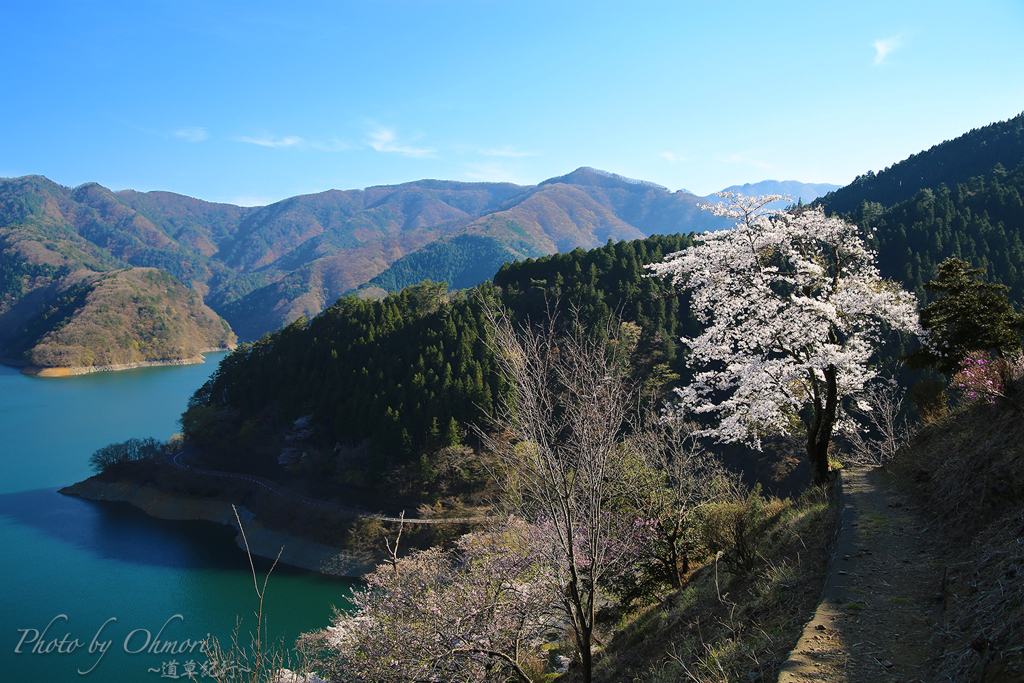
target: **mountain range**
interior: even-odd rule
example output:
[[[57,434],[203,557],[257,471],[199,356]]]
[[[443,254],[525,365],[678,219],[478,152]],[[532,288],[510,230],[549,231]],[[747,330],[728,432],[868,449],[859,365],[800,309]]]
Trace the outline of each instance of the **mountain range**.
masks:
[[[157,268],[175,277],[227,321],[241,340],[253,340],[300,317],[313,317],[347,292],[372,297],[428,279],[447,282],[454,288],[470,287],[492,276],[503,262],[661,234],[719,229],[728,223],[698,208],[706,200],[684,191],[672,192],[659,185],[585,167],[533,186],[429,180],[292,197],[267,206],[244,207],[208,202],[168,192],[112,191],[93,182],[69,189],[39,175],[0,180],[0,356],[17,363],[40,344],[58,345],[56,331],[78,314],[71,309],[57,322],[45,314],[70,290],[105,274],[107,280],[125,277],[129,267]],[[820,194],[821,187],[798,184],[788,186],[806,194]],[[146,286],[147,279],[133,278],[130,287]],[[59,327],[54,330],[39,322],[40,315]],[[36,357],[62,357],[51,352]]]
[[[776,194],[781,195],[786,199],[769,203],[765,207],[772,209],[782,210],[792,203],[804,203],[808,204],[828,193],[838,190],[842,186],[825,183],[803,183],[796,181],[785,181],[767,180],[762,182],[730,186],[720,192],[731,192],[748,196],[755,196]],[[720,203],[725,201],[714,193],[704,198],[710,203]]]

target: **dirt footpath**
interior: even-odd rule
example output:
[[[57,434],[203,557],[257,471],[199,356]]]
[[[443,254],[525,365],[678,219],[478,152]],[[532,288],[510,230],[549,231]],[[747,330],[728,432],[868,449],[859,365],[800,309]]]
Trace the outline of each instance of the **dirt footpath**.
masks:
[[[892,485],[892,475],[879,468],[844,470],[840,478],[843,495],[842,525],[821,604],[780,673],[778,683],[804,683],[811,681],[866,683],[906,683],[930,681],[940,650],[935,636],[941,618],[944,569],[924,518]]]

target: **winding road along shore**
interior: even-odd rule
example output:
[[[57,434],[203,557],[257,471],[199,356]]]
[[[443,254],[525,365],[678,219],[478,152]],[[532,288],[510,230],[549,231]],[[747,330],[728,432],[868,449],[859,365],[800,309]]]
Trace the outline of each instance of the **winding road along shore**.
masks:
[[[129,480],[102,481],[96,476],[61,489],[60,493],[95,501],[127,502],[151,516],[166,520],[196,520],[209,521],[234,528],[238,532],[235,541],[244,550],[246,546],[239,524],[244,527],[249,550],[255,555],[271,559],[279,558],[285,564],[329,575],[358,578],[375,569],[376,563],[373,553],[320,543],[267,527],[263,521],[243,506],[234,506],[228,501],[169,493],[149,484]],[[486,517],[464,518],[414,519],[389,516],[303,496],[270,480],[248,474],[201,469],[187,464],[184,452],[180,451],[162,461],[168,466],[195,474],[243,481],[300,504],[337,511],[350,515],[387,522],[414,524],[454,524],[486,521]]]
[[[349,507],[334,503],[310,498],[294,492],[272,481],[253,475],[209,470],[193,467],[183,462],[184,451],[180,451],[167,457],[167,462],[177,469],[193,473],[245,481],[262,487],[274,493],[303,504],[334,510],[366,518],[389,522],[402,522],[412,524],[440,524],[473,523],[486,521],[487,517],[461,518],[441,518],[419,519],[403,517],[393,517]]]

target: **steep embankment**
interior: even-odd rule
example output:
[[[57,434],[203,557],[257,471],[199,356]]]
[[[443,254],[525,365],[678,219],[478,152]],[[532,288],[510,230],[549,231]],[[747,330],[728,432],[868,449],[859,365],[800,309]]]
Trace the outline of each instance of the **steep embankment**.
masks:
[[[903,452],[891,467],[901,486],[923,510],[929,522],[929,532],[941,550],[942,578],[939,593],[942,617],[938,625],[942,654],[936,666],[936,680],[983,680],[987,683],[1015,683],[1024,679],[1024,459],[1024,381],[1018,378],[1010,388],[1011,396],[988,403],[963,400],[966,405],[921,430],[911,447]]]
[[[713,683],[728,681],[773,682],[814,610],[822,591],[837,511],[826,493],[811,490],[795,502],[751,496],[746,502],[737,501],[713,508],[702,528],[709,537],[730,538],[722,552],[708,555],[685,579],[681,587],[655,596],[635,614],[617,615],[613,611],[599,633],[603,652],[595,668],[594,680]],[[749,567],[737,568],[740,548],[750,556]]]

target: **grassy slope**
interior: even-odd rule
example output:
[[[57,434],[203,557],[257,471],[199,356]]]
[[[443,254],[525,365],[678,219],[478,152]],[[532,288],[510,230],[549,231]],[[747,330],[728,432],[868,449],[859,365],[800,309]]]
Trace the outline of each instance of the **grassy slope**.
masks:
[[[693,571],[683,588],[665,595],[655,604],[605,627],[614,634],[596,666],[594,680],[662,682],[776,681],[777,672],[813,614],[823,589],[829,543],[835,530],[836,508],[822,492],[810,491],[796,502],[774,503],[777,516],[759,533],[761,561],[748,575],[729,574],[722,561],[712,560]]]
[[[983,680],[989,683],[1024,681],[1024,422],[1020,419],[1024,404],[1024,384],[1018,380],[1014,397],[991,404],[966,403],[939,422],[923,428],[912,445],[892,466],[910,491],[920,497],[934,516],[933,529],[946,538],[943,640],[944,655],[939,666],[939,680]]]

